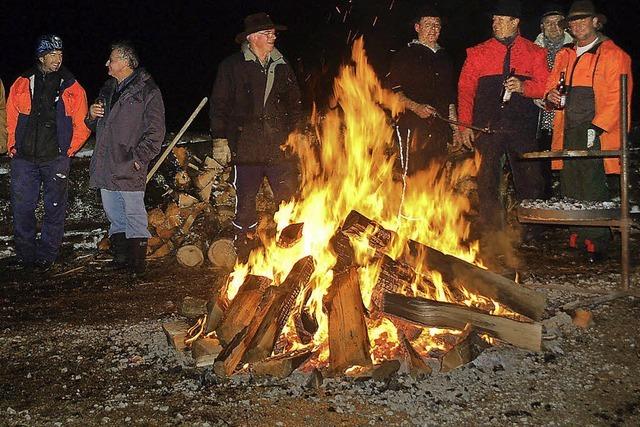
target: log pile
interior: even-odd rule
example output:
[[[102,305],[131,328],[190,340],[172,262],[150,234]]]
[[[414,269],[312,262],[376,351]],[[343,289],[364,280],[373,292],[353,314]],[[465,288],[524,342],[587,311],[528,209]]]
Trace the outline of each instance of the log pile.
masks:
[[[383,378],[401,369],[416,376],[430,375],[435,364],[429,364],[421,353],[417,339],[426,327],[461,331],[462,335],[452,334],[448,351],[438,355],[440,371],[448,371],[471,361],[495,339],[527,350],[541,351],[541,325],[535,321],[541,318],[545,305],[544,297],[503,277],[418,242],[408,241],[403,253],[395,260],[387,252],[399,236],[353,210],[329,243],[337,259],[331,284],[322,300],[322,308],[328,319],[326,345],[330,349],[325,374]],[[307,303],[314,283],[311,279],[317,265],[310,255],[298,260],[284,280],[278,284],[269,278],[247,274],[232,301],[227,300],[228,274],[220,277],[216,292],[207,304],[206,314],[200,323],[200,333],[207,342],[195,341],[198,367],[213,364],[216,374],[227,377],[242,368],[260,375],[285,376],[319,355],[322,347],[312,341],[319,326]],[[357,264],[350,239],[361,237],[364,232],[367,237],[367,242],[376,255],[366,262],[378,264],[379,275],[369,304],[363,302]],[[370,324],[383,318],[389,319],[398,330],[398,350],[394,360],[373,366],[374,343],[369,335]],[[490,308],[479,305],[475,307],[414,296],[416,291],[422,296],[434,294],[435,285],[422,273],[434,270],[441,274],[451,295],[462,297],[467,291],[492,300]],[[285,248],[295,245],[302,236],[304,224],[292,224],[281,233],[278,245]],[[494,301],[513,311],[509,318],[490,314]],[[287,346],[287,340],[295,335],[302,346]],[[285,325],[289,325],[288,335],[283,334]]]

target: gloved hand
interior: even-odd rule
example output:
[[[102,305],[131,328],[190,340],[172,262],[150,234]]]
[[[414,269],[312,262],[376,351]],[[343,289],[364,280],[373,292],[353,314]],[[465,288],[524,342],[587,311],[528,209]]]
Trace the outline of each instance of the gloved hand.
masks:
[[[222,160],[224,160],[225,164],[227,164],[231,161],[232,157],[230,148],[228,142],[229,141],[225,138],[217,138],[213,139],[213,145],[220,149],[222,153]]]

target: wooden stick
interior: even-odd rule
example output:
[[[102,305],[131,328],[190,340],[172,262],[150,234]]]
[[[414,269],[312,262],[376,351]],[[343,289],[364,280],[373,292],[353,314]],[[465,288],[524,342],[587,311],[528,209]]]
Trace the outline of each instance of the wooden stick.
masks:
[[[175,137],[163,153],[151,170],[147,173],[146,183],[148,183],[163,162],[176,144],[186,131],[206,103],[208,99],[207,97],[204,97],[200,103],[193,112],[189,118]]]

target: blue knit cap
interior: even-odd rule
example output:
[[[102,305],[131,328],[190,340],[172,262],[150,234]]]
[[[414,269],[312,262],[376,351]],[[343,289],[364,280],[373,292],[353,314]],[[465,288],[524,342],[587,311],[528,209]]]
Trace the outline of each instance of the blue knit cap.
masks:
[[[36,57],[41,57],[53,51],[58,50],[63,51],[63,44],[62,40],[59,36],[51,34],[47,34],[39,37],[36,43],[36,50],[35,48]]]

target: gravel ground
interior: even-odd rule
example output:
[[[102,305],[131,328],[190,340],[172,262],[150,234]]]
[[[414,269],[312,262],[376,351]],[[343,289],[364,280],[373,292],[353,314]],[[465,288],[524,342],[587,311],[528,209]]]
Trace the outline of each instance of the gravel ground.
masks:
[[[320,387],[308,385],[311,373],[297,372],[285,380],[259,379],[246,374],[221,381],[209,368],[195,368],[191,357],[168,348],[161,326],[164,322],[180,319],[177,305],[187,295],[205,299],[217,273],[206,268],[188,272],[168,260],[153,264],[144,282],[134,282],[126,276],[99,271],[100,263],[88,263],[89,258],[74,257],[59,267],[58,273],[85,266],[70,274],[45,279],[30,272],[11,271],[3,264],[0,292],[0,425],[274,425],[278,426],[377,425],[640,425],[640,381],[636,375],[640,367],[640,334],[636,326],[640,313],[640,299],[625,297],[591,307],[594,324],[586,329],[575,327],[561,306],[574,301],[595,296],[593,291],[614,290],[619,280],[619,264],[615,256],[603,264],[588,267],[577,254],[563,252],[561,241],[563,233],[541,243],[521,248],[524,284],[545,294],[548,299],[542,352],[536,353],[501,345],[485,350],[476,360],[456,370],[419,379],[398,373],[381,382],[348,378],[325,379]],[[638,239],[632,241],[633,280],[636,287],[640,284]],[[573,287],[575,291],[557,290],[556,286]]]

